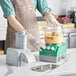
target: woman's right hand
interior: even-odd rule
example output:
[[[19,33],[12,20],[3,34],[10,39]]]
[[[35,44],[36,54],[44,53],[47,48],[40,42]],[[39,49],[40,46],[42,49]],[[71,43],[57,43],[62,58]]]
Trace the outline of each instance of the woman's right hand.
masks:
[[[39,46],[38,50],[40,47],[44,47],[46,45],[44,44],[39,40],[36,39],[32,34],[25,30],[25,31],[27,35],[31,40],[36,41],[34,42],[38,45],[36,46]]]

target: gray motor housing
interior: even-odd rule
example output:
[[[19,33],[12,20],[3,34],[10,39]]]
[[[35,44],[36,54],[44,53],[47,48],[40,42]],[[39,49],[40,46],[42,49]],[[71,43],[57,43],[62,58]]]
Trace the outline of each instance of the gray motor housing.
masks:
[[[12,48],[8,48],[7,50],[6,61],[7,64],[15,66],[21,66],[26,64],[27,63],[31,63],[36,61],[34,56],[32,52],[28,49],[27,50],[21,49]]]
[[[18,31],[20,32],[16,33],[16,48],[21,49],[25,49],[26,51],[27,47],[27,34],[26,36],[25,31]]]
[[[41,61],[54,63],[57,63],[66,58],[66,54],[64,52],[64,54],[58,57],[52,56],[39,55],[40,62]]]

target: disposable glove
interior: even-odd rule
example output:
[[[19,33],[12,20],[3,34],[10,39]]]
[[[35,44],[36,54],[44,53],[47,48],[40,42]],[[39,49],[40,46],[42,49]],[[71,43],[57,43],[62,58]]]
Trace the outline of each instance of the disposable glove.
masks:
[[[40,47],[44,47],[44,45],[41,41],[40,43],[40,40],[37,40],[32,34],[27,31],[25,31],[27,35],[31,45],[32,45],[38,50],[40,50]]]
[[[61,26],[61,25],[56,19],[52,13],[46,13],[44,16],[44,18],[46,21],[51,23],[52,25],[57,26]]]

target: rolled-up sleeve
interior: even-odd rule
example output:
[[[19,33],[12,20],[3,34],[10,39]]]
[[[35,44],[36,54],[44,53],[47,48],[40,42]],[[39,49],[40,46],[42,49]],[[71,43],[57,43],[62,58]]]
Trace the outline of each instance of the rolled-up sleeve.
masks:
[[[50,12],[52,10],[48,7],[47,0],[37,0],[37,8],[42,15],[43,15],[47,12]]]
[[[4,13],[4,17],[6,18],[11,15],[15,15],[14,7],[13,6],[10,0],[0,0],[0,2],[2,9]]]

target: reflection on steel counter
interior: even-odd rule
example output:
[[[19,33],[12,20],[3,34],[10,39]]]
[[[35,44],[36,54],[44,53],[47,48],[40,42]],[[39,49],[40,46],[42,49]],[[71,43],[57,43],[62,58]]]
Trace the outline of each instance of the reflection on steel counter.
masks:
[[[48,70],[52,70],[58,67],[59,67],[59,65],[51,64],[44,64],[46,65],[42,65],[36,66],[31,68],[32,71],[43,72]]]

